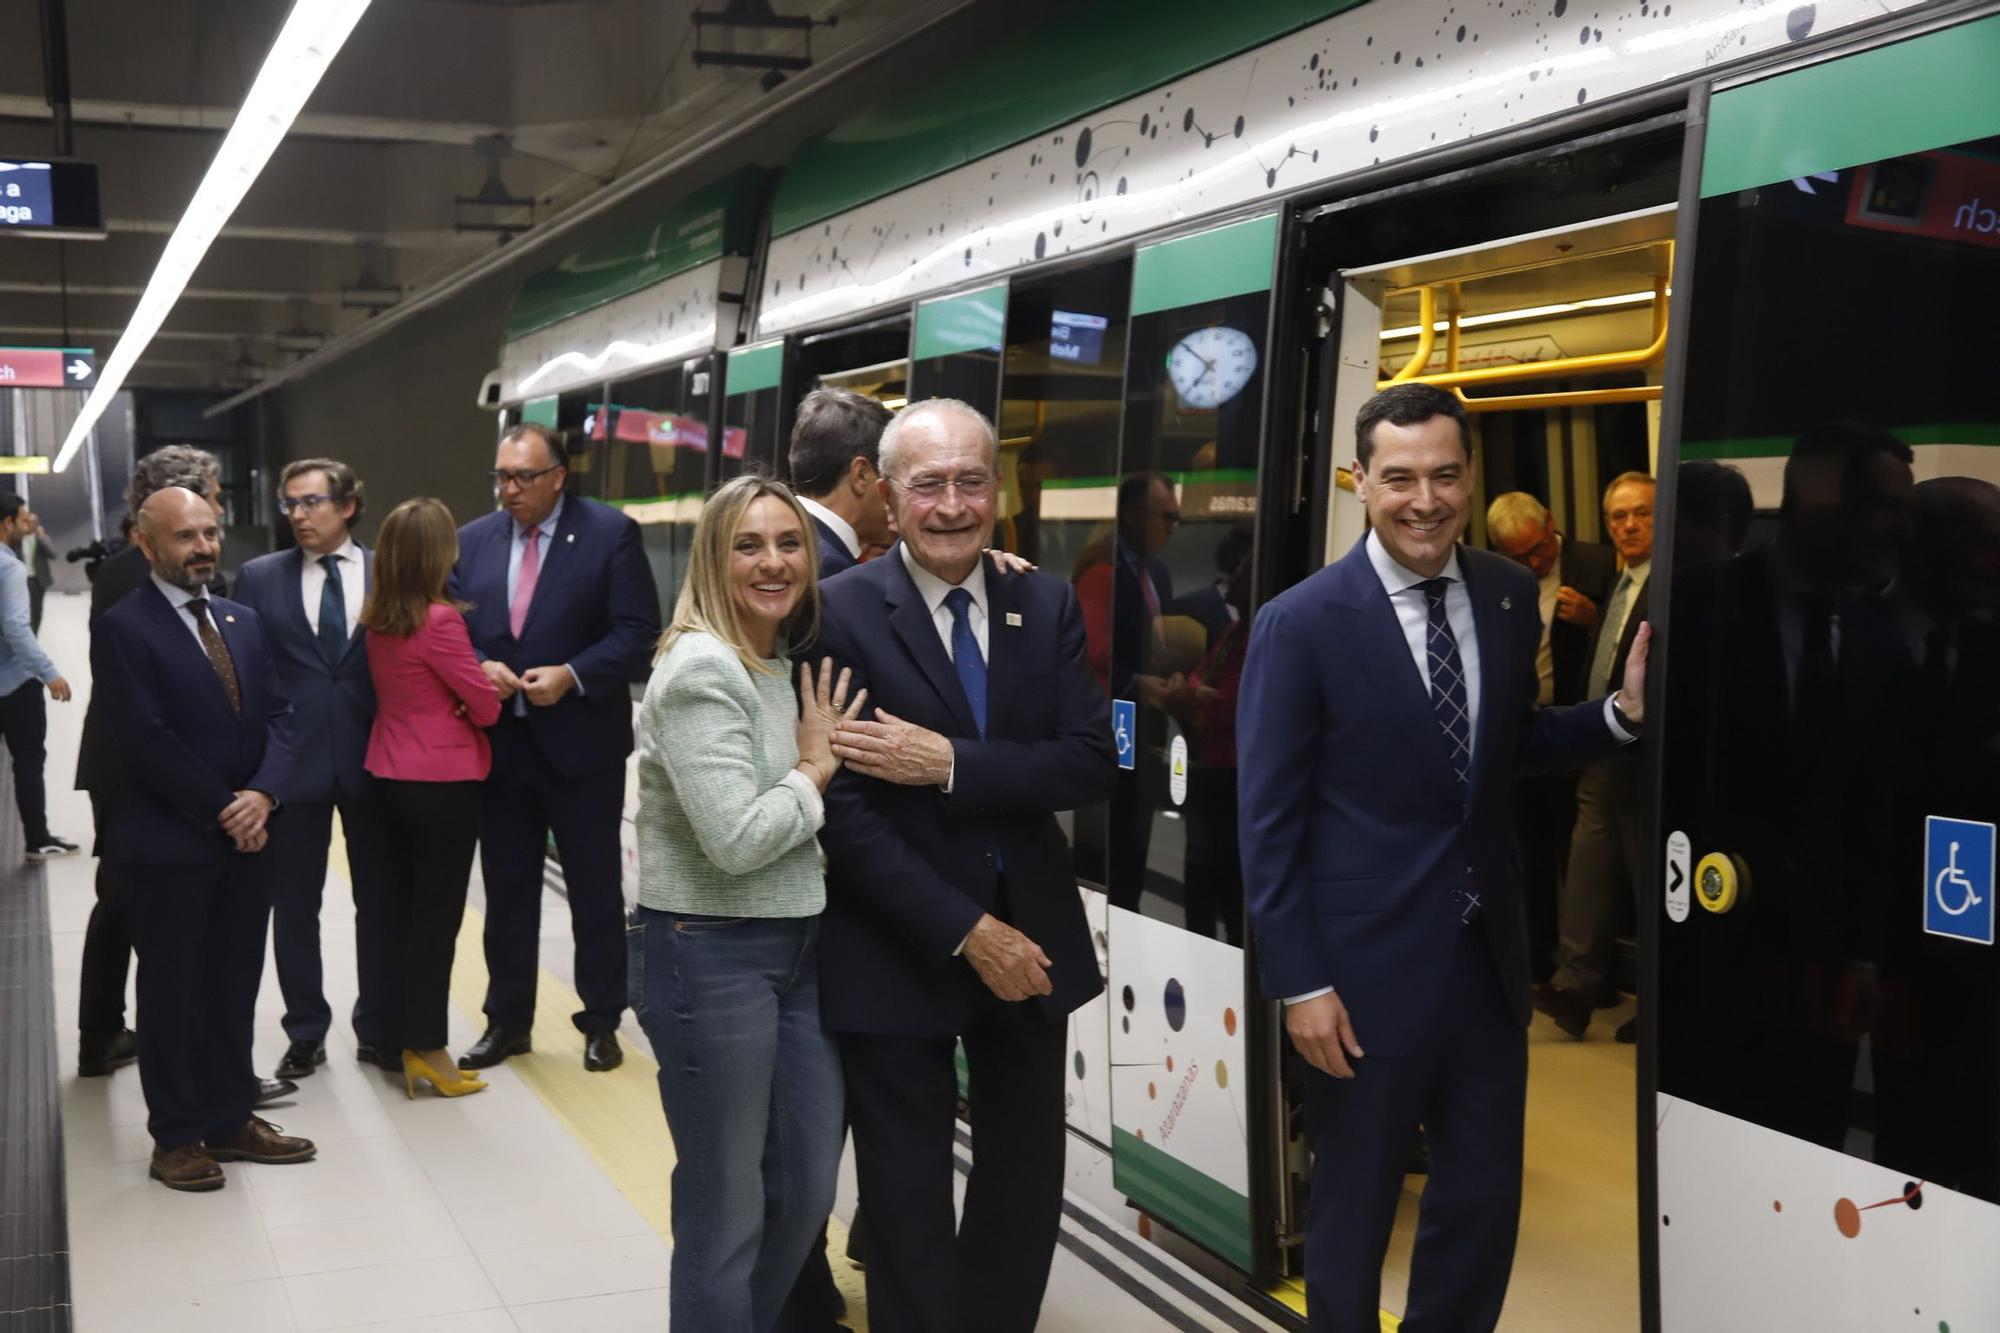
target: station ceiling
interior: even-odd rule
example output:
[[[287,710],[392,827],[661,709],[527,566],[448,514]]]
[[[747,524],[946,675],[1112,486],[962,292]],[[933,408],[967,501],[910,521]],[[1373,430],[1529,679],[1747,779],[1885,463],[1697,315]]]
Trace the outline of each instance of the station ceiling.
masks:
[[[135,386],[244,389],[410,297],[489,261],[498,245],[525,250],[518,227],[565,228],[603,191],[781,104],[790,120],[702,169],[704,177],[776,153],[867,93],[863,68],[875,55],[973,16],[966,0],[376,0],[130,378]],[[0,236],[0,344],[84,345],[108,355],[288,11],[290,0],[65,0],[74,138],[69,155],[98,163],[108,237],[91,243]],[[56,154],[34,0],[16,0],[0,52],[0,156]],[[812,18],[810,69],[775,78],[758,68],[696,63],[697,49],[788,57],[805,55],[807,38],[796,30],[696,26],[696,9]],[[522,262],[518,279],[561,258],[563,246]]]

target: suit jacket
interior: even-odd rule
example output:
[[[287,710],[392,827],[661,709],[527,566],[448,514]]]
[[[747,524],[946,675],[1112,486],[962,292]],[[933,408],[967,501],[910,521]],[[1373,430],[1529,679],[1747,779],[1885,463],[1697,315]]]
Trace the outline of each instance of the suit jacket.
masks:
[[[257,789],[281,801],[289,798],[293,711],[283,695],[257,614],[246,606],[212,597],[210,614],[233,660],[241,692],[242,714],[232,711],[221,681],[181,613],[150,583],[105,613],[92,632],[93,696],[103,701],[110,733],[116,737],[123,779],[110,795],[99,848],[107,860],[131,863],[197,866],[216,864],[238,853],[216,820],[238,790]]]
[[[817,531],[820,556],[820,578],[825,579],[852,567],[859,563],[849,551],[837,533],[817,515],[809,515]]]
[[[474,650],[482,660],[499,660],[518,673],[540,666],[569,665],[581,683],[551,707],[528,706],[527,721],[540,751],[560,775],[579,776],[620,764],[633,748],[631,682],[646,669],[660,631],[658,594],[637,524],[619,510],[571,494],[565,499],[556,534],[543,550],[537,585],[519,640],[511,632],[506,577],[514,521],[504,510],[485,515],[459,529],[460,556],[449,585],[453,597],[471,604],[466,619]]]
[[[1435,1022],[1459,931],[1483,929],[1517,1021],[1528,1022],[1529,966],[1511,790],[1517,773],[1575,767],[1618,748],[1599,703],[1537,710],[1540,626],[1536,581],[1526,569],[1492,553],[1461,546],[1457,554],[1473,609],[1480,660],[1480,706],[1468,786],[1463,798],[1427,692],[1391,602],[1364,548],[1365,538],[1349,554],[1269,602],[1255,618],[1241,686],[1238,717],[1241,859],[1263,987],[1273,998],[1336,987],[1368,1051],[1391,1056],[1411,1051]],[[1462,926],[1460,898],[1469,881],[1482,899],[1483,920]]]
[[[1595,646],[1596,631],[1557,619],[1550,628],[1555,704],[1575,704],[1585,697],[1589,687],[1587,678]],[[1602,614],[1619,577],[1616,553],[1610,546],[1577,541],[1564,535],[1558,570],[1559,581],[1590,598]],[[1637,619],[1629,623],[1636,628]]]
[[[406,638],[366,631],[366,658],[378,701],[366,757],[368,771],[379,777],[398,780],[443,782],[484,780],[491,768],[491,747],[483,729],[497,722],[503,705],[473,651],[463,617],[454,607],[432,604],[425,625]]]
[[[376,705],[361,628],[356,626],[338,663],[328,665],[302,598],[303,549],[296,547],[250,560],[238,571],[235,599],[257,611],[275,662],[281,688],[293,704],[295,745],[291,781],[293,802],[326,802],[362,791],[369,780],[363,764]],[[374,553],[360,547],[364,568],[364,591],[372,585]]]
[[[923,598],[899,555],[860,566],[825,585],[823,638],[804,655],[827,655],[855,672],[854,688],[868,687],[871,705],[952,738],[956,757],[953,789],[894,785],[844,768],[829,787],[822,841],[828,855],[828,902],[821,934],[821,1017],[834,1030],[909,1035],[949,1035],[965,1030],[985,989],[968,962],[952,955],[981,914],[990,912],[1035,940],[1052,961],[1053,994],[1038,1001],[1052,1016],[1067,1014],[1100,992],[1102,985],[1067,842],[1055,814],[1107,799],[1117,770],[1107,700],[1090,675],[1081,616],[1071,587],[1049,575],[985,573],[990,606],[987,739],[983,740]]]
[[[119,757],[123,744],[106,728],[105,711],[100,702],[103,690],[94,688],[87,704],[79,747],[76,789],[101,794],[114,790],[121,778],[122,768]],[[93,634],[101,617],[135,590],[150,586],[150,566],[142,550],[132,542],[102,560],[92,581],[88,624]],[[226,596],[229,588],[219,572],[209,588],[217,596]]]

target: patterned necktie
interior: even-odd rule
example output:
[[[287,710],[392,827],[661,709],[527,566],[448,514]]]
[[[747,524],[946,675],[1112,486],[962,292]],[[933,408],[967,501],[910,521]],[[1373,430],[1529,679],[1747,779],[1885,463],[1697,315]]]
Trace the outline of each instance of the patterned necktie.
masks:
[[[322,652],[330,666],[337,666],[345,652],[349,641],[344,590],[337,557],[330,554],[317,558],[325,573],[320,600],[317,636]]]
[[[240,717],[242,712],[242,702],[240,685],[233,662],[226,645],[210,618],[208,600],[198,597],[187,602],[186,608],[195,620],[200,642],[225,691],[233,711]]]
[[[1595,698],[1611,691],[1610,677],[1619,642],[1623,636],[1623,623],[1632,587],[1630,571],[1622,574],[1600,622],[1588,686],[1591,697]]]
[[[969,622],[970,593],[963,588],[952,588],[943,599],[953,618],[951,638],[954,670],[970,705],[981,739],[985,739],[987,724],[987,664],[980,651],[976,636]]]
[[[524,533],[524,548],[518,572],[515,591],[510,606],[510,628],[512,636],[518,640],[521,635],[538,580],[540,559],[538,541],[540,534],[538,526],[529,526]]]
[[[1446,615],[1446,593],[1450,580],[1438,577],[1419,583],[1428,601],[1427,661],[1432,706],[1462,793],[1468,780],[1471,751],[1471,738],[1465,679],[1458,644]]]

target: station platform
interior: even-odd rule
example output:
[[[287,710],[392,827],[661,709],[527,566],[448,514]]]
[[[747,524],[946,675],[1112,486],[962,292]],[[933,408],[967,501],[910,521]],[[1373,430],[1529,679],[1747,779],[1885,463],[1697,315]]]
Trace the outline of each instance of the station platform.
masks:
[[[587,1074],[571,1013],[569,914],[552,866],[544,900],[540,1013],[533,1053],[488,1072],[490,1091],[467,1099],[407,1098],[400,1078],[355,1063],[352,1034],[335,1021],[325,1065],[289,1100],[259,1113],[319,1145],[317,1161],[293,1167],[230,1166],[228,1187],[211,1195],[174,1194],[148,1179],[145,1107],[135,1066],[95,1080],[75,1077],[77,975],[96,863],[86,854],[23,868],[10,779],[0,767],[0,981],[15,988],[0,1019],[0,1067],[8,1220],[0,1253],[0,1329],[230,1333],[357,1329],[468,1333],[665,1329],[668,1317],[669,1177],[674,1160],[645,1039],[629,1015],[620,1034],[628,1059],[613,1073]],[[1071,1198],[1040,1327],[1050,1333],[1276,1329],[1190,1269]],[[52,593],[40,637],[77,692],[73,704],[51,704],[48,771],[53,830],[87,845],[91,822],[86,796],[69,789],[89,684],[85,597]],[[338,1016],[355,993],[351,896],[337,854],[321,915],[327,995]],[[460,1051],[478,1035],[485,976],[479,945],[481,894],[477,866],[454,969],[451,1047]],[[868,1328],[861,1273],[843,1258],[854,1189],[849,1161],[829,1237],[834,1269],[856,1331]],[[257,1012],[257,1067],[273,1070],[286,1045],[276,973],[268,963]],[[49,1188],[32,1198],[37,1163]]]

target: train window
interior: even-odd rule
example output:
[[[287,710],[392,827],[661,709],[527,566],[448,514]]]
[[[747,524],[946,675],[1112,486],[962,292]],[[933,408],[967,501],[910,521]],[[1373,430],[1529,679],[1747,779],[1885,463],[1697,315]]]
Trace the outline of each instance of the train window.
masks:
[[[2000,138],[1985,138],[1792,180],[1793,168],[1773,160],[1770,181],[1728,185],[1700,203],[1673,516],[1669,675],[1663,729],[1661,828],[1686,835],[1693,874],[1660,929],[1659,1080],[1662,1092],[1938,1187],[2000,1203],[2000,1065],[1994,1060],[1993,825],[2000,817],[2000,634],[2000,385],[1991,366],[2000,259],[1989,201],[2000,198]],[[1720,146],[1711,137],[1704,187],[1714,190]],[[1776,515],[1764,536],[1751,526],[1752,509]]]
[[[609,401],[596,415],[590,448],[598,476],[592,495],[622,508],[638,522],[661,597],[663,615],[669,612],[678,594],[688,544],[704,493],[710,430],[705,410],[697,410],[688,393],[692,367],[677,365],[614,384]]]
[[[1002,485],[995,542],[1024,556],[1052,575],[1074,578],[1083,572],[1085,552],[1108,539],[1111,530],[1131,272],[1130,258],[1119,258],[1012,284],[1006,309],[1005,347],[998,416]],[[1102,805],[1076,812],[1069,826],[1078,878],[1100,887],[1106,883],[1107,811]]]
[[[590,451],[590,438],[595,429],[603,398],[602,385],[592,386],[562,394],[555,400],[555,416],[553,422],[545,422],[553,431],[569,473],[565,490],[583,495],[595,495],[599,480]]]

